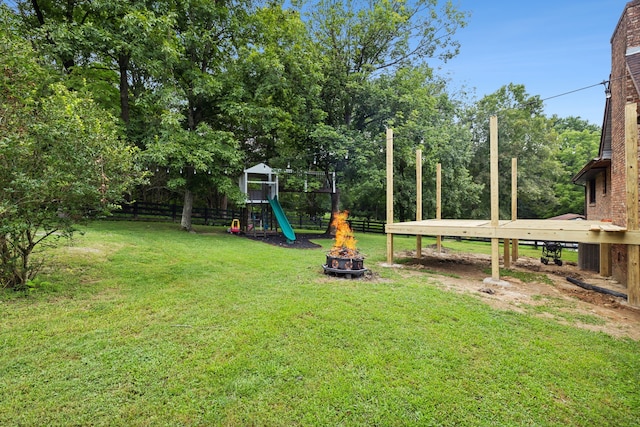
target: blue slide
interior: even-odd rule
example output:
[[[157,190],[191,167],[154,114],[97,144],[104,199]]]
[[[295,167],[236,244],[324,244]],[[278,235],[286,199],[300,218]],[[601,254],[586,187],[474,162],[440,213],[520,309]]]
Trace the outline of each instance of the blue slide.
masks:
[[[296,240],[296,235],[287,218],[278,200],[276,195],[273,199],[269,198],[270,204],[275,214],[277,221],[281,228],[284,235],[288,241],[292,242]]]

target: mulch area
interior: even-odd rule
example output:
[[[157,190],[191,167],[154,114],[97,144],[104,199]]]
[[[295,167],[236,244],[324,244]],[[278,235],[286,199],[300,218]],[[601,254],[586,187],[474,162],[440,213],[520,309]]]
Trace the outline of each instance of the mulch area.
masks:
[[[290,244],[281,232],[276,234],[270,234],[266,236],[255,236],[251,234],[244,234],[244,237],[254,240],[277,246],[285,247],[295,249],[312,249],[319,248],[322,246],[311,241],[311,240],[328,239],[332,239],[332,236],[325,234],[308,234],[304,233],[296,234],[296,240]]]

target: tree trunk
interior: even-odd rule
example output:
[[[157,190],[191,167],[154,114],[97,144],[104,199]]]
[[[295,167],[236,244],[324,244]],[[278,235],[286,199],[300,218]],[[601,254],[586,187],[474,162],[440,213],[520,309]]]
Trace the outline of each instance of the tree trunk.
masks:
[[[43,26],[45,22],[43,14],[40,8],[39,3],[37,0],[32,0],[31,3],[35,13],[40,26]]]
[[[192,231],[192,220],[193,198],[193,194],[188,188],[185,192],[183,208],[181,222],[181,228],[186,231]]]
[[[335,236],[336,230],[335,226],[333,225],[336,214],[339,212],[340,193],[338,188],[336,188],[336,192],[331,194],[331,215],[328,227],[324,234]]]
[[[130,120],[129,95],[128,69],[129,65],[129,56],[125,54],[120,54],[118,60],[119,70],[120,74],[119,85],[120,97],[121,117],[124,123],[128,124]]]

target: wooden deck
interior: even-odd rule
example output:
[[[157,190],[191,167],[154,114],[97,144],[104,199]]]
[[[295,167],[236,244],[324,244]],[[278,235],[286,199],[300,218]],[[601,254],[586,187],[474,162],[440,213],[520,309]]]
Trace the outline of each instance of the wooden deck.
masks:
[[[491,220],[443,219],[431,219],[427,220],[387,224],[385,229],[387,233],[426,236],[451,236],[529,240],[589,243],[598,244],[603,243],[640,245],[640,231],[629,231],[622,227],[616,226],[608,222],[577,220],[533,220],[529,219],[507,220],[500,220],[498,227],[491,227]]]
[[[393,264],[393,238],[395,234],[416,235],[416,254],[421,253],[421,236],[454,236],[487,238],[491,240],[491,274],[490,283],[500,283],[499,254],[499,240],[530,240],[600,244],[600,275],[611,276],[611,244],[627,245],[626,266],[626,284],[629,289],[628,304],[640,307],[640,232],[638,184],[638,116],[636,103],[628,103],[625,107],[625,146],[626,222],[628,229],[605,221],[553,220],[539,220],[517,219],[517,159],[512,158],[511,185],[511,220],[499,220],[499,211],[498,129],[497,116],[491,116],[489,120],[491,213],[490,220],[454,219],[440,219],[441,201],[440,166],[436,167],[436,219],[394,223],[393,170],[393,129],[387,127],[386,138],[386,198],[387,224],[385,228],[387,234],[386,251],[388,264]],[[416,159],[417,219],[422,216],[421,179],[421,152],[417,151]],[[508,244],[504,244],[504,263],[506,267],[510,262]],[[517,258],[517,245],[513,255]],[[441,244],[439,237],[436,244]]]

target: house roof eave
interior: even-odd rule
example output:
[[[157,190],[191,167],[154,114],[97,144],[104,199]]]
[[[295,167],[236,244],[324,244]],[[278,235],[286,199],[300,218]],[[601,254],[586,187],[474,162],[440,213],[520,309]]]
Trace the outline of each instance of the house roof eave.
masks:
[[[610,159],[595,158],[585,165],[582,170],[575,175],[572,179],[572,183],[579,185],[585,185],[591,179],[597,175],[605,171],[612,164]]]

